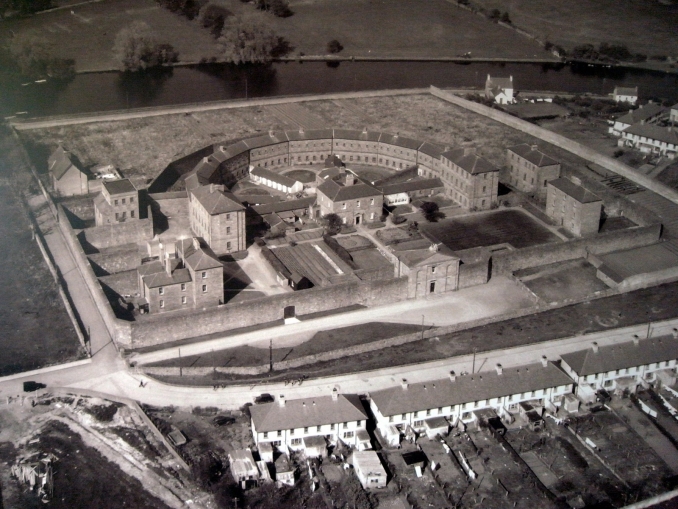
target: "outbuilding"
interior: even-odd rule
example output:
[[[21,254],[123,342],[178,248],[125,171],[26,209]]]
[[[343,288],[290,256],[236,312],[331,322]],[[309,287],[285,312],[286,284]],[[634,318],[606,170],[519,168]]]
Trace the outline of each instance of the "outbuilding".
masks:
[[[353,453],[353,464],[356,474],[364,489],[385,488],[387,483],[387,474],[379,458],[378,454],[374,451],[357,451]]]

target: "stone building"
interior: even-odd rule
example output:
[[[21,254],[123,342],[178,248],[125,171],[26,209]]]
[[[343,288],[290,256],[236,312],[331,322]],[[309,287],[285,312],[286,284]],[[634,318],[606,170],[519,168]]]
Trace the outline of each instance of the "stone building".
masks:
[[[139,219],[139,193],[133,184],[127,179],[118,179],[120,180],[103,181],[101,193],[94,200],[95,222],[96,226],[119,223]]]
[[[352,172],[346,172],[343,184],[331,179],[329,179],[317,187],[317,203],[321,217],[331,213],[337,214],[342,220],[344,224],[353,225],[379,221],[382,214],[383,196],[381,192],[372,186],[356,180]]]
[[[52,187],[57,195],[62,196],[83,195],[88,193],[88,180],[87,176],[82,169],[78,167],[72,155],[60,145],[57,147],[48,158],[48,169],[51,179]]]
[[[209,248],[201,245],[197,238],[179,240],[174,245],[166,246],[161,243],[159,260],[143,263],[137,268],[139,293],[142,300],[140,305],[150,313],[158,313],[187,308],[202,308],[218,306],[224,302],[223,265]]]
[[[303,184],[299,181],[294,180],[288,177],[259,166],[256,167],[250,166],[249,172],[251,180],[261,185],[289,194],[297,193],[303,190]]]
[[[230,193],[224,192],[224,186],[210,184],[192,189],[189,193],[189,218],[191,228],[195,235],[204,239],[214,253],[220,255],[245,250],[246,244],[245,207]]]
[[[499,170],[486,160],[478,156],[472,148],[463,148],[446,151],[441,155],[442,167],[440,177],[444,184],[447,196],[466,209],[489,210],[497,200],[499,177]]]
[[[584,236],[597,233],[599,229],[602,207],[602,200],[598,196],[584,188],[581,181],[575,177],[561,178],[548,182],[546,205],[546,213],[557,225],[561,225],[567,230],[577,236]]]
[[[635,105],[638,100],[638,87],[615,87],[613,91],[613,100],[617,102],[623,102]]]
[[[507,165],[510,170],[510,184],[520,191],[531,194],[535,194],[542,198],[546,198],[547,186],[547,182],[559,178],[560,174],[560,163],[542,152],[538,149],[537,145],[520,144],[507,149]]]
[[[616,136],[621,136],[624,130],[635,124],[655,124],[665,115],[666,107],[651,102],[641,106],[634,110],[632,109],[627,113],[610,122],[612,124],[607,131]]]
[[[511,104],[515,102],[514,95],[514,88],[513,77],[505,78],[496,77],[492,78],[488,73],[485,86],[485,97],[493,100],[498,104]]]
[[[384,203],[387,205],[395,205],[406,204],[415,199],[429,197],[439,193],[444,193],[444,186],[441,180],[436,177],[431,179],[417,179],[399,183],[391,184],[379,187],[384,196]]]
[[[407,298],[420,298],[428,295],[444,293],[457,290],[459,286],[459,274],[460,258],[444,245],[438,244],[432,244],[427,248],[423,248],[399,251],[394,253],[397,260],[395,270],[396,277],[408,276],[408,285]]]

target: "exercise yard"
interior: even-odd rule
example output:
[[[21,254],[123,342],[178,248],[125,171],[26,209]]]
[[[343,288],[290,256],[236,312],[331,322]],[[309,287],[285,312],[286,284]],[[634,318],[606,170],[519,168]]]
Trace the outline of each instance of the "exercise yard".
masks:
[[[437,239],[453,251],[459,251],[472,248],[507,243],[517,249],[559,241],[559,238],[524,212],[517,210],[502,210],[484,214],[473,214],[468,216],[451,219],[447,219],[434,223],[420,223],[419,227],[422,232]]]

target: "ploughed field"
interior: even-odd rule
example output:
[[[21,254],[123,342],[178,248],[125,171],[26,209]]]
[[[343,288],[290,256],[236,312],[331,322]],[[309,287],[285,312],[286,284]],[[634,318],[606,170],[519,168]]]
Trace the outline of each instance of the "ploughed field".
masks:
[[[523,212],[515,210],[509,210],[442,220],[436,223],[430,223],[420,224],[421,231],[438,239],[446,246],[454,251],[459,251],[472,248],[507,243],[518,249],[558,241],[558,237]]]

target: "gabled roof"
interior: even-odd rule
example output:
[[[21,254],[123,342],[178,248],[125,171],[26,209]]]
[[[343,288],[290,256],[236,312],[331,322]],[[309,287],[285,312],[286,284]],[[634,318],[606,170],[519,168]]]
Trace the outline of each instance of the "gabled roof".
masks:
[[[625,133],[644,137],[670,144],[678,145],[678,134],[675,129],[649,124],[636,124],[630,126],[622,132]]]
[[[333,180],[329,179],[317,187],[317,191],[322,193],[332,201],[342,201],[367,197],[382,196],[381,192],[372,186],[364,183],[359,183],[349,186],[344,186],[339,184]]]
[[[422,266],[427,266],[432,264],[448,262],[451,260],[461,260],[452,250],[441,244],[427,248],[401,251],[396,254],[397,258],[406,265],[411,268]]]
[[[560,190],[580,203],[590,203],[602,200],[598,196],[581,186],[576,184],[569,179],[562,177],[548,182],[548,184]]]
[[[462,148],[446,151],[443,156],[470,174],[479,174],[498,171],[493,165],[473,152],[469,152]]]
[[[376,142],[379,141],[380,135],[381,133],[372,131],[362,130],[364,131],[349,129],[334,129],[333,134],[334,139],[340,139],[362,141],[372,141]]]
[[[290,141],[302,141],[306,140],[327,139],[333,139],[333,129],[313,129],[307,130],[301,129],[299,130],[286,130],[286,135]]]
[[[638,87],[617,87],[619,86],[615,87],[613,93],[614,95],[629,96],[638,96]]]
[[[306,209],[311,205],[315,203],[316,199],[315,197],[300,198],[302,199],[284,201],[275,203],[253,206],[252,210],[256,212],[260,215],[264,215],[268,214],[295,210]]]
[[[207,252],[205,248],[200,248],[185,258],[185,263],[195,271],[212,269],[217,268],[221,268],[224,266],[215,256]]]
[[[156,260],[152,262],[140,265],[137,269],[145,284],[148,288],[156,288],[164,286],[169,286],[182,283],[187,283],[191,281],[190,272],[186,269],[176,269],[179,263],[178,259],[170,260],[173,268],[170,276],[161,262]]]
[[[48,159],[48,169],[54,176],[58,181],[72,168],[82,171],[72,161],[70,153],[64,149],[61,145],[59,145],[50,156]]]
[[[430,179],[417,179],[404,182],[391,184],[377,188],[380,189],[384,195],[388,195],[406,192],[435,189],[444,187],[443,183],[441,182],[439,178],[434,178]]]
[[[656,338],[640,339],[637,345],[632,342],[598,347],[598,353],[591,348],[561,355],[562,360],[568,365],[580,376],[602,373],[664,361],[678,359],[678,339],[671,336],[664,336]]]
[[[538,167],[549,166],[559,164],[559,163],[539,150],[534,146],[524,143],[508,148],[508,149]]]
[[[645,104],[647,105],[642,105],[638,108],[616,119],[617,122],[632,125],[653,117],[663,112],[666,109],[660,105],[652,103]]]
[[[511,368],[504,368],[501,376],[495,371],[482,372],[471,375],[456,376],[454,382],[447,378],[424,383],[409,384],[406,390],[400,386],[369,393],[372,399],[383,416],[388,416],[484,400],[517,394],[526,393],[536,390],[572,384],[573,382],[564,372],[549,361],[545,367],[540,363]]]
[[[343,172],[342,170],[337,167],[331,167],[325,169],[321,171],[317,174],[317,178],[324,180],[333,178],[334,177],[342,174]]]
[[[364,410],[361,402],[357,395],[338,395],[337,399],[333,400],[332,396],[324,396],[313,398],[298,399],[286,401],[283,407],[278,401],[266,404],[250,406],[250,412],[252,421],[257,432],[266,432],[289,429],[296,429],[313,426],[347,422],[367,419],[367,415]]]
[[[440,157],[443,153],[445,151],[443,147],[437,145],[429,142],[424,142],[418,149],[418,151],[430,156],[436,159]]]
[[[281,131],[277,132],[272,131],[267,134],[246,139],[242,141],[251,149],[282,143],[288,141],[285,131]]]
[[[326,169],[341,168],[345,167],[344,163],[337,155],[333,154],[325,158],[324,165]]]
[[[381,135],[379,139],[380,143],[386,143],[392,145],[401,147],[413,150],[417,150],[422,144],[420,141],[405,137],[401,136],[398,134],[381,133]]]
[[[261,177],[259,178],[264,178],[281,185],[289,188],[293,187],[297,181],[283,175],[274,172],[264,168],[257,166],[250,171],[250,175]]]
[[[104,186],[110,195],[123,194],[134,192],[138,191],[129,179],[119,179],[110,181],[106,180],[102,181]]]
[[[222,191],[216,186],[211,184],[206,186],[201,186],[191,190],[191,192],[199,202],[210,215],[216,215],[231,212],[235,212],[245,210],[245,208],[232,193],[226,193]]]

